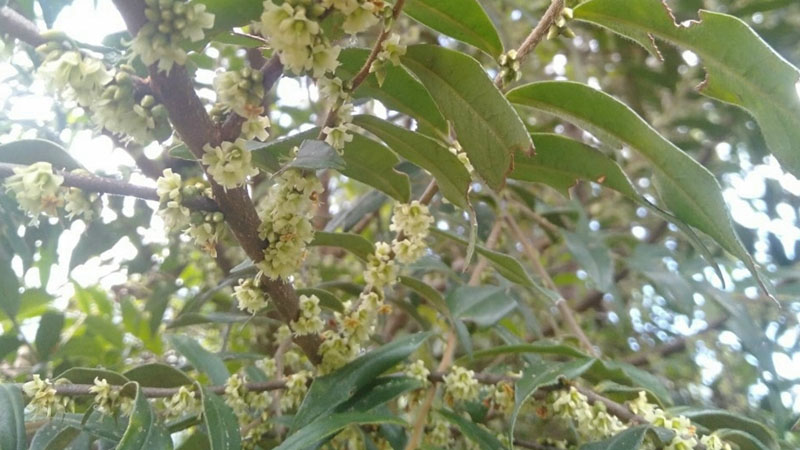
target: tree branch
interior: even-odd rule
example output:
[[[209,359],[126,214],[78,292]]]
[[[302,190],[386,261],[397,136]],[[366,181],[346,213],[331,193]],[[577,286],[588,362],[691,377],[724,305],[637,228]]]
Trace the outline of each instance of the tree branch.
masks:
[[[35,24],[8,6],[4,6],[0,8],[0,30],[12,37],[36,47],[45,43],[48,40],[40,34]]]

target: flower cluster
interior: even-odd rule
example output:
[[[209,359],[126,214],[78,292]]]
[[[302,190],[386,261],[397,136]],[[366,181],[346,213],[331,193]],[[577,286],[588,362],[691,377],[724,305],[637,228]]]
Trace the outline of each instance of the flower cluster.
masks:
[[[499,75],[504,84],[519,80],[521,76],[520,66],[520,62],[518,58],[518,54],[516,50],[512,49],[500,56],[498,61],[501,67]]]
[[[409,204],[399,204],[395,206],[390,229],[397,233],[397,238],[392,241],[392,250],[397,260],[403,264],[413,263],[423,256],[427,247],[424,241],[429,233],[429,228],[434,221],[427,206],[418,201],[414,201]]]
[[[226,229],[224,221],[224,215],[220,212],[204,212],[196,211],[190,214],[190,224],[188,229],[188,233],[194,240],[196,246],[202,249],[213,257],[216,257],[216,246],[222,238]]]
[[[96,409],[104,414],[113,415],[120,411],[124,415],[130,414],[133,406],[133,401],[128,397],[121,396],[119,389],[115,389],[106,379],[102,379],[95,377],[93,386],[89,388],[89,392],[95,395],[93,400]]]
[[[192,389],[186,386],[181,386],[178,391],[170,397],[164,400],[164,406],[167,416],[174,417],[181,415],[191,414],[199,411],[201,406],[196,394]]]
[[[375,246],[375,252],[368,257],[366,270],[364,274],[365,281],[374,289],[380,292],[387,286],[394,284],[397,279],[397,267],[393,259],[393,254],[390,245],[384,242],[378,242]]]
[[[87,222],[90,221],[97,216],[101,205],[99,195],[95,193],[86,193],[80,189],[72,187],[66,191],[64,197],[65,203],[64,208],[67,213],[67,219],[80,218]]]
[[[562,417],[571,419],[575,422],[577,431],[584,440],[591,441],[600,440],[618,433],[628,428],[615,416],[608,414],[603,404],[598,402],[593,405],[589,404],[587,397],[581,393],[574,387],[570,387],[570,389],[557,392],[552,405],[553,411]]]
[[[25,211],[32,216],[31,225],[38,225],[40,215],[45,214],[52,217],[57,216],[57,208],[63,205],[64,200],[60,193],[60,187],[64,180],[63,176],[55,174],[50,163],[46,162],[38,162],[27,166],[14,169],[14,174],[5,180],[6,191],[14,194],[21,209]]]
[[[369,73],[374,73],[379,84],[382,85],[385,79],[386,73],[385,67],[388,62],[396,66],[400,66],[400,57],[405,55],[407,49],[405,45],[400,43],[401,37],[397,34],[393,33],[381,43],[381,49],[369,69]]]
[[[497,384],[491,394],[491,400],[495,407],[501,412],[506,415],[510,415],[514,408],[515,404],[515,399],[514,384],[504,381]]]
[[[299,371],[287,377],[286,382],[286,388],[280,400],[281,411],[287,411],[299,406],[306,394],[308,389],[308,383],[311,378],[311,372],[307,371]]]
[[[480,393],[480,385],[478,381],[475,377],[474,371],[458,366],[453,366],[448,374],[443,377],[445,397],[449,404],[473,401],[477,399]]]
[[[269,118],[266,116],[256,116],[247,119],[242,125],[241,133],[244,139],[253,140],[266,141],[269,136],[269,129],[271,125]]]
[[[202,163],[207,166],[207,172],[215,181],[226,189],[231,189],[239,187],[245,184],[248,177],[254,176],[258,174],[258,169],[252,165],[252,156],[250,151],[246,146],[246,141],[243,139],[238,139],[234,142],[223,141],[220,146],[212,147],[209,143],[204,146],[204,154],[202,158]]]
[[[259,269],[270,278],[287,278],[294,274],[304,259],[308,243],[312,240],[314,231],[311,220],[318,195],[322,192],[322,185],[316,178],[306,177],[298,170],[287,170],[277,176],[274,184],[260,209],[259,215],[262,221],[259,230],[260,237],[269,243],[264,252],[265,259],[258,264]]]
[[[431,420],[426,430],[425,439],[425,443],[435,447],[450,448],[454,440],[450,428],[450,423],[436,414]]]
[[[553,24],[548,30],[547,39],[550,40],[555,38],[561,35],[568,38],[575,38],[575,33],[567,25],[568,22],[573,19],[573,9],[566,7],[561,11]]]
[[[214,15],[205,11],[205,5],[200,3],[189,3],[182,0],[145,0],[145,16],[148,20],[140,29],[131,44],[132,50],[139,56],[143,63],[149,66],[157,62],[159,70],[169,71],[174,64],[184,65],[186,61],[187,55],[181,44],[185,41],[196,42],[204,38],[204,29],[212,29],[214,22]]]
[[[43,415],[50,417],[63,412],[72,404],[68,397],[58,396],[54,386],[63,380],[59,380],[54,383],[47,379],[41,379],[40,375],[34,374],[32,380],[23,384],[22,389],[26,396],[30,398],[28,408],[36,415]]]
[[[320,347],[320,352],[322,359],[320,366],[320,373],[328,373],[352,361],[361,351],[363,346],[369,339],[374,330],[378,320],[378,315],[389,311],[388,306],[384,304],[382,295],[376,292],[361,292],[356,305],[349,301],[345,303],[346,313],[335,313],[336,330],[326,330],[322,335],[323,341]]]
[[[321,309],[319,305],[319,298],[314,295],[309,296],[301,295],[299,299],[299,307],[300,313],[299,317],[290,324],[291,328],[296,336],[315,334],[321,333],[324,327],[324,323],[321,317]]]
[[[158,213],[164,221],[168,230],[179,230],[185,227],[189,222],[190,216],[190,212],[188,208],[182,205],[183,194],[181,174],[173,173],[169,168],[164,170],[162,176],[158,178],[156,189],[159,200],[159,206]]]
[[[254,314],[267,306],[267,300],[263,292],[258,286],[258,281],[251,278],[239,280],[239,284],[234,289],[234,294],[238,302],[239,309],[244,310],[251,314]]]
[[[64,92],[66,97],[73,99],[80,105],[85,107],[91,105],[96,97],[103,87],[113,79],[112,75],[106,68],[102,61],[83,54],[78,50],[68,50],[60,43],[56,41],[52,41],[37,47],[37,51],[44,56],[44,60],[37,71],[49,81],[48,85],[55,90]]]
[[[214,80],[214,86],[218,96],[219,102],[228,109],[245,118],[251,118],[258,117],[263,111],[262,100],[264,96],[264,87],[262,83],[263,77],[261,71],[253,69],[249,67],[244,67],[239,70],[229,71],[220,73]]]
[[[413,378],[419,381],[424,385],[429,384],[428,376],[430,375],[430,372],[425,365],[424,361],[420,360],[416,360],[416,361],[408,365],[404,371],[406,376]]]
[[[246,432],[242,436],[244,448],[255,448],[255,443],[272,428],[269,419],[269,409],[272,403],[272,398],[269,391],[253,392],[248,390],[245,378],[235,373],[225,382],[224,396],[226,404],[232,409],[238,421]]]
[[[353,141],[352,131],[354,127],[352,124],[352,104],[348,103],[340,103],[335,107],[335,114],[332,126],[325,126],[322,131],[325,136],[325,142],[341,154],[346,144]],[[349,100],[350,97],[345,98]]]

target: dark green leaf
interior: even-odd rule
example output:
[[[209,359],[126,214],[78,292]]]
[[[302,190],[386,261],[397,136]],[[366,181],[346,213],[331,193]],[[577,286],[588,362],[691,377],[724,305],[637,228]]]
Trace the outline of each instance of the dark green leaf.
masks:
[[[0,163],[5,163],[27,165],[42,161],[50,163],[55,170],[71,170],[83,168],[75,159],[71,157],[63,147],[53,142],[41,139],[27,139],[25,140],[20,140],[0,145]]]
[[[42,315],[40,321],[36,334],[34,343],[39,356],[43,359],[47,360],[58,343],[60,339],[60,334],[63,328],[65,319],[62,313],[50,311]]]
[[[19,311],[21,302],[21,297],[19,291],[20,285],[17,277],[11,267],[11,262],[8,258],[7,260],[0,261],[0,308],[5,314],[11,318],[15,318]]]
[[[350,425],[357,424],[361,425],[366,424],[390,424],[405,425],[405,422],[393,415],[387,414],[357,412],[359,413],[341,413],[328,415],[317,420],[301,428],[296,432],[292,434],[274,450],[303,450],[315,448],[315,444],[328,437],[333,435],[340,430]]]
[[[478,1],[474,0],[407,0],[403,12],[423,24],[437,31],[478,48],[494,58],[499,57],[503,52],[503,46],[496,29]]]
[[[174,348],[184,356],[195,369],[206,374],[213,384],[220,385],[225,384],[230,374],[222,359],[218,356],[206,350],[196,341],[188,336],[178,335],[172,335],[167,338]]]
[[[129,380],[138,382],[141,386],[150,387],[175,388],[190,384],[194,381],[183,372],[169,365],[158,363],[149,363],[134,368],[124,373]]]
[[[695,423],[713,432],[720,429],[733,429],[748,433],[764,444],[767,448],[778,449],[778,443],[776,438],[769,428],[754,420],[746,417],[723,410],[711,409],[679,408],[674,410],[675,414],[684,415]]]
[[[32,440],[28,450],[58,450],[65,449],[81,433],[80,429],[65,424],[60,422],[56,419],[46,424],[37,431]],[[1,448],[5,449],[5,447],[0,446]]]
[[[496,346],[489,349],[481,350],[475,352],[469,357],[463,357],[457,360],[455,364],[464,364],[481,359],[488,358],[493,358],[497,356],[509,354],[523,354],[527,353],[536,354],[547,354],[577,358],[584,358],[589,357],[585,353],[569,345],[552,341],[544,340],[540,340],[530,344],[523,344]]]
[[[353,118],[353,123],[365,129],[379,138],[393,151],[410,162],[430,172],[435,179],[444,197],[457,206],[463,209],[470,209],[468,194],[471,178],[463,164],[445,147],[433,139],[398,126],[373,116],[360,115]]]
[[[444,316],[449,317],[451,316],[450,311],[444,298],[440,292],[421,280],[406,276],[400,276],[399,279],[400,283],[409,288],[431,304],[431,306]]]
[[[27,446],[24,412],[24,404],[21,390],[16,386],[5,384],[0,385],[0,449],[7,450],[25,450]]]
[[[342,248],[352,253],[363,261],[367,260],[368,256],[373,254],[375,250],[374,246],[371,241],[358,234],[346,233],[339,233],[321,232],[319,231],[314,234],[314,238],[310,244],[312,246],[322,246]]]
[[[516,307],[516,301],[509,296],[504,288],[493,286],[460,286],[449,292],[446,298],[446,302],[451,313],[454,318],[471,321],[483,327],[490,326],[498,321]]]
[[[239,424],[231,408],[217,395],[202,388],[203,420],[208,434],[210,450],[237,450],[241,448],[241,437],[239,431]]]
[[[286,167],[312,170],[329,169],[333,169],[341,171],[346,168],[346,163],[339,153],[328,144],[323,141],[315,140],[304,140],[300,145],[297,155]]]
[[[407,53],[402,59],[404,65],[408,68],[421,80],[433,97],[446,119],[452,122],[457,137],[477,172],[491,188],[498,190],[504,185],[506,177],[513,167],[514,154],[518,151],[527,152],[533,148],[531,138],[517,113],[494,85],[478,62],[463,53],[432,45],[415,45],[408,48]]]
[[[450,422],[458,427],[462,434],[475,443],[483,450],[497,450],[503,447],[502,443],[495,437],[493,433],[456,413],[448,410],[440,410],[437,412]]]
[[[292,425],[293,430],[304,429],[309,423],[330,412],[353,396],[362,388],[372,382],[376,377],[406,358],[412,353],[429,337],[429,333],[418,333],[397,339],[362,356],[334,372],[314,380],[303,402],[296,413]]]
[[[162,424],[158,424],[156,415],[147,399],[142,392],[138,384],[134,382],[127,385],[135,387],[136,392],[133,409],[126,429],[116,449],[119,450],[148,450],[157,449],[170,450],[173,448],[172,441],[167,431]]]
[[[22,344],[22,342],[16,334],[4,334],[0,336],[0,360],[3,360],[7,356],[15,352]]]
[[[378,377],[372,385],[366,387],[347,402],[341,405],[337,408],[337,412],[351,411],[352,412],[364,412],[369,411],[408,391],[414,390],[424,387],[420,381],[413,378],[402,376]]]
[[[65,379],[74,384],[93,384],[95,379],[104,379],[110,384],[120,386],[124,385],[130,381],[130,380],[120,373],[108,370],[92,368],[71,368],[58,375],[57,379]]]
[[[735,444],[739,450],[768,450],[771,448],[768,447],[754,436],[744,431],[733,429],[719,429],[716,433],[722,440]]]

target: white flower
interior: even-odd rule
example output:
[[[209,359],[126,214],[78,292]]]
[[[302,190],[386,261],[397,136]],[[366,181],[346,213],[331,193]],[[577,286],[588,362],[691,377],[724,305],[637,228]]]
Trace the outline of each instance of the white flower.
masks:
[[[163,175],[158,178],[156,190],[160,201],[158,213],[163,219],[168,230],[178,230],[189,224],[190,210],[181,204],[182,198],[182,183],[180,174],[174,173],[168,168],[163,171]]]
[[[164,400],[165,411],[168,416],[174,417],[191,414],[198,411],[200,408],[200,403],[194,391],[186,386],[181,386],[178,391],[172,396]]]
[[[314,41],[314,36],[320,33],[320,28],[318,23],[306,17],[306,11],[304,7],[299,6],[294,8],[293,14],[289,17],[282,20],[278,27],[278,34],[272,36],[280,36],[280,41],[289,47],[311,46]]]
[[[34,415],[45,415],[49,417],[65,411],[70,402],[68,397],[59,397],[53,383],[49,379],[42,380],[39,374],[34,374],[32,380],[23,384],[22,389],[26,396],[30,398],[30,402],[28,403],[28,407]]]
[[[324,323],[321,317],[321,309],[319,306],[319,299],[316,295],[307,296],[302,294],[299,298],[299,304],[300,314],[298,318],[290,323],[290,325],[296,336],[315,334],[321,333],[324,327]]]
[[[325,142],[335,149],[340,153],[341,153],[347,143],[352,141],[353,137],[351,133],[351,125],[345,123],[332,127],[324,127],[322,132],[326,135]]]
[[[219,146],[213,147],[207,143],[204,147],[204,154],[202,158],[202,163],[207,166],[208,173],[212,176],[215,181],[226,189],[239,187],[245,184],[248,177],[257,175],[259,170],[252,166],[252,156],[250,151],[246,147],[246,141],[243,139],[238,139],[234,142],[225,141]]]
[[[306,65],[306,70],[312,71],[312,76],[315,78],[319,78],[328,73],[334,72],[339,65],[338,57],[342,48],[335,45],[318,44],[311,48],[311,56]]]
[[[214,86],[219,98],[219,102],[239,115],[249,119],[257,119],[263,111],[262,100],[264,96],[263,75],[261,71],[252,69],[247,66],[239,70],[224,72],[220,73],[214,80]]]
[[[38,162],[27,166],[13,169],[14,174],[6,179],[4,183],[7,192],[13,193],[21,209],[27,212],[32,218],[31,225],[38,226],[40,213],[53,217],[57,217],[57,208],[61,206],[64,200],[60,193],[60,187],[64,181],[63,176],[54,174],[51,163],[45,162]]]
[[[100,379],[99,377],[95,377],[93,386],[89,388],[89,392],[95,394],[94,401],[96,408],[102,413],[110,415],[116,413],[121,403],[121,399],[119,391],[109,384],[106,379]]]
[[[397,266],[391,258],[391,247],[386,243],[380,242],[376,244],[376,250],[374,254],[369,256],[367,262],[367,268],[364,274],[365,281],[374,288],[379,291],[387,286],[395,283],[397,278]]]
[[[454,142],[453,146],[449,147],[449,150],[451,154],[455,155],[464,166],[468,173],[472,174],[474,172],[474,168],[471,163],[467,155],[463,150],[461,146],[458,142]]]
[[[428,379],[430,372],[425,365],[424,361],[418,359],[412,363],[408,365],[404,371],[406,375],[419,381],[424,385],[428,385],[430,382]]]
[[[307,371],[299,371],[287,377],[286,384],[286,388],[280,400],[281,411],[286,411],[294,408],[300,405],[307,391],[307,385],[308,381],[311,377],[311,373]]]
[[[343,87],[343,81],[337,77],[329,78],[331,77],[322,77],[317,80],[320,97],[328,106],[334,105],[346,100],[349,97]]]
[[[353,35],[366,30],[379,22],[376,9],[373,3],[369,2],[362,3],[351,12],[347,14],[342,26],[345,33]]]
[[[147,94],[137,101],[131,74],[134,69],[123,66],[115,76],[113,82],[109,83],[94,101],[92,111],[92,118],[98,125],[115,134],[122,136],[125,141],[132,140],[144,145],[154,140],[163,141],[171,135],[171,130],[166,109],[162,104],[158,104],[153,96]]]
[[[239,309],[244,310],[252,314],[253,314],[267,306],[267,300],[262,290],[257,285],[254,279],[249,278],[238,281],[240,282],[234,289],[234,294],[238,302]]]
[[[247,119],[242,126],[242,135],[244,139],[251,140],[256,139],[260,141],[266,141],[269,136],[268,130],[271,124],[269,118],[266,116],[257,116]]]
[[[50,52],[48,56],[38,69],[39,74],[47,78],[51,87],[57,90],[64,90],[67,97],[73,98],[82,106],[89,106],[99,95],[103,87],[112,80],[112,76],[106,68],[102,61],[83,55],[76,49],[59,53],[58,51]],[[45,44],[44,49],[50,49]]]
[[[195,42],[201,40],[204,36],[204,29],[209,29],[213,27],[214,15],[205,11],[205,5],[199,4],[187,3],[181,0],[145,0],[145,16],[148,21],[141,27],[131,44],[132,49],[140,58],[144,64],[151,65],[157,62],[159,70],[169,71],[174,64],[184,65],[187,57],[186,53],[181,46],[184,40]]]
[[[424,256],[427,249],[427,246],[423,240],[419,239],[405,238],[407,239],[400,240],[394,239],[392,242],[392,249],[397,261],[402,264],[411,264],[417,261]]]
[[[478,381],[474,376],[474,372],[459,366],[453,366],[448,374],[444,376],[445,395],[449,402],[467,402],[477,400],[479,393],[480,386]]]
[[[87,222],[90,221],[97,215],[99,207],[99,196],[95,193],[85,194],[81,189],[70,187],[65,196],[65,209],[68,219],[72,219],[76,217],[80,217]]]
[[[400,57],[406,54],[407,49],[405,45],[400,43],[400,35],[393,33],[385,40],[384,40],[381,46],[381,50],[377,56],[378,60],[384,61],[388,61],[395,65],[400,65]]]
[[[187,233],[194,239],[196,245],[213,257],[217,256],[216,246],[222,238],[225,231],[224,216],[221,212],[207,213],[195,212],[190,215],[191,222]]]
[[[391,220],[390,230],[403,234],[407,237],[424,238],[429,234],[429,228],[432,224],[434,220],[429,211],[427,206],[415,200],[408,204],[395,204],[394,213]]]
[[[700,440],[701,444],[705,445],[706,450],[731,450],[731,445],[721,439],[718,435],[714,434],[703,436]]]

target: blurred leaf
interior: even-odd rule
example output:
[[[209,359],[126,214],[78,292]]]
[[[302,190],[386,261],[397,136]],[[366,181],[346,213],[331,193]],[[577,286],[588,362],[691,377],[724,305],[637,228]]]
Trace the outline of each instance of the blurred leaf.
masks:
[[[17,335],[12,333],[0,335],[0,360],[4,359],[9,355],[16,352],[16,351],[22,344],[22,342]]]
[[[422,383],[416,379],[404,376],[389,376],[376,378],[373,383],[363,389],[352,398],[338,407],[335,412],[342,412],[346,411],[357,412],[366,412],[378,407],[406,392],[424,387]]]
[[[350,425],[356,424],[360,425],[371,424],[387,424],[407,425],[403,420],[393,415],[376,413],[357,412],[355,413],[340,413],[328,415],[320,418],[304,426],[292,434],[274,450],[303,450],[315,448],[315,444],[334,434],[340,430]]]
[[[39,357],[44,360],[48,359],[58,343],[60,339],[60,334],[64,325],[65,319],[62,313],[50,311],[42,315],[37,330],[34,343]]]
[[[484,450],[495,450],[503,448],[503,444],[497,439],[493,433],[471,421],[454,412],[442,409],[438,410],[438,414],[442,415],[445,419],[455,425],[462,433],[466,437],[473,442],[480,448]]]
[[[360,259],[365,261],[375,252],[375,248],[372,242],[361,235],[350,233],[333,233],[317,231],[314,235],[314,238],[310,244],[312,246],[320,246],[342,248],[352,253]]]
[[[247,25],[254,21],[258,21],[263,9],[263,0],[195,0],[199,3],[206,5],[206,10],[215,15],[213,29],[205,32],[207,37],[216,34],[229,31],[233,28]]]
[[[172,441],[169,434],[162,424],[157,422],[157,417],[149,402],[142,392],[139,384],[134,382],[127,385],[135,387],[136,392],[133,409],[130,416],[127,427],[116,449],[119,450],[148,450],[157,449],[170,450],[173,448]]]
[[[336,150],[324,141],[309,139],[302,142],[299,147],[297,155],[285,168],[295,168],[313,170],[328,169],[328,168],[340,171],[346,168],[346,163]]]
[[[646,434],[651,431],[652,427],[648,425],[639,425],[630,428],[612,437],[602,441],[582,445],[579,450],[637,450],[642,447]]]
[[[6,450],[25,450],[27,446],[26,432],[24,414],[24,409],[25,405],[20,388],[16,386],[7,384],[0,384],[0,449]]]
[[[85,321],[89,332],[100,336],[112,345],[116,349],[122,348],[124,344],[124,332],[109,319],[98,316],[88,316]]]
[[[429,333],[415,333],[417,334],[402,337],[365,354],[341,368],[332,373],[315,379],[293,419],[292,430],[303,430],[316,419],[330,412],[356,394],[359,390],[373,381],[376,377],[405,359],[419,347],[430,335]]]
[[[478,48],[494,58],[498,58],[503,52],[503,45],[493,24],[477,0],[407,0],[403,12],[419,22],[437,31]]]
[[[141,386],[148,387],[175,388],[193,383],[195,381],[183,372],[171,366],[160,363],[149,363],[134,368],[124,373],[125,377],[132,381],[138,382]]]
[[[598,238],[597,233],[586,230],[581,230],[582,232],[576,232],[562,231],[565,243],[572,256],[586,272],[595,283],[598,291],[608,292],[614,288],[614,266],[609,249],[602,240]]]
[[[693,423],[701,426],[707,429],[711,432],[722,429],[733,429],[750,434],[755,438],[763,443],[765,447],[773,449],[778,449],[779,445],[773,433],[769,428],[754,420],[744,416],[723,410],[715,409],[701,409],[690,407],[683,407],[669,410],[671,414],[687,416]]]
[[[451,316],[450,310],[445,299],[441,293],[423,281],[416,278],[401,275],[399,278],[401,284],[409,288],[429,303],[435,309],[450,320]]]
[[[49,162],[55,170],[71,170],[83,168],[75,159],[71,157],[63,147],[53,142],[41,139],[26,139],[11,142],[0,145],[0,163],[4,163],[24,165],[29,165],[40,161]]]
[[[451,153],[447,148],[431,138],[400,127],[389,122],[370,115],[357,115],[353,120],[354,124],[363,128],[375,135],[385,143],[393,151],[414,164],[428,171],[435,178],[443,196],[455,205],[463,209],[470,209],[468,194],[471,178],[465,167],[456,156]]]
[[[754,436],[744,431],[733,429],[720,429],[715,432],[720,438],[737,446],[739,450],[768,450],[773,447],[768,447]]]
[[[468,286],[459,286],[449,292],[446,298],[446,302],[451,313],[454,318],[471,321],[482,327],[491,326],[511,311],[516,307],[516,301],[510,297],[504,288],[493,286],[482,286],[478,287]]]
[[[505,178],[513,167],[513,158],[516,151],[529,151],[534,147],[531,138],[517,113],[494,85],[478,62],[463,53],[438,46],[422,44],[408,47],[406,55],[402,59],[403,64],[413,72],[426,87],[447,119],[452,122],[455,133],[476,171],[492,189],[499,190],[505,183]]]
[[[456,360],[456,364],[464,364],[481,359],[488,358],[493,358],[497,356],[504,355],[523,354],[527,353],[534,354],[547,354],[577,358],[584,358],[589,357],[585,353],[569,345],[553,341],[545,340],[539,340],[529,344],[521,344],[494,346],[487,349],[476,351],[469,357],[463,357]]]
[[[187,359],[192,366],[197,370],[206,374],[214,385],[224,385],[231,374],[220,357],[207,351],[196,341],[188,336],[180,335],[169,335],[168,339],[172,346]]]
[[[354,93],[354,98],[361,99],[377,99],[387,107],[415,118],[425,128],[430,128],[442,134],[447,133],[447,123],[430,95],[423,85],[413,77],[401,66],[385,65],[386,77],[380,86],[374,74],[370,74]],[[337,76],[343,79],[351,79],[361,68],[368,58],[370,50],[358,48],[344,48],[339,55],[340,65],[336,72]]]
[[[659,55],[654,37],[688,49],[702,58],[708,75],[700,87],[700,92],[712,98],[744,108],[752,114],[760,126],[768,145],[784,168],[796,175],[800,175],[800,155],[796,150],[796,143],[800,141],[800,103],[795,86],[800,76],[800,71],[766,44],[745,22],[733,16],[701,10],[699,22],[694,22],[689,26],[678,26],[667,6],[656,0],[639,1],[634,5],[625,0],[594,0],[583,4],[575,10],[575,18],[595,23],[636,41],[645,47],[654,55]]]
[[[217,395],[205,389],[201,389],[203,409],[203,421],[205,425],[209,440],[209,445],[211,450],[237,450],[241,448],[241,437],[239,431],[240,427],[238,421],[231,408],[226,404],[224,400]]]
[[[20,310],[21,298],[19,291],[20,285],[17,277],[11,267],[11,261],[10,260],[0,260],[0,309],[10,318],[14,318]]]
[[[65,449],[71,444],[80,433],[80,429],[67,425],[56,420],[53,420],[37,430],[27,450],[48,450]],[[4,447],[0,446],[0,448],[6,449]]]
[[[94,384],[95,378],[100,379],[104,379],[110,384],[120,386],[127,384],[130,380],[118,372],[103,369],[89,368],[70,368],[59,375],[55,378],[68,380],[73,384]]]
[[[71,4],[73,0],[37,0],[42,10],[42,14],[45,22],[48,28],[52,28],[59,14],[63,8]]]

